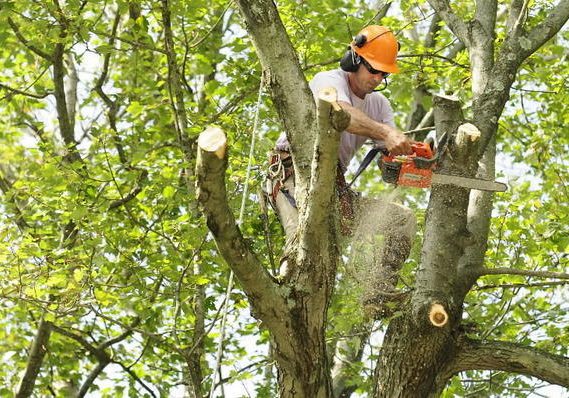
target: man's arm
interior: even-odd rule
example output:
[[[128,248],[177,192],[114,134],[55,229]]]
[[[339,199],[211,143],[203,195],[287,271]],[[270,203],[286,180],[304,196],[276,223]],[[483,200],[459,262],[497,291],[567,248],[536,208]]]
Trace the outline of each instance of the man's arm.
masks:
[[[346,130],[350,133],[367,137],[376,140],[383,140],[389,153],[396,155],[408,154],[412,152],[411,147],[411,143],[409,139],[397,129],[387,124],[378,122],[370,118],[363,112],[344,101],[338,101],[343,110],[349,113],[351,117],[350,124]]]

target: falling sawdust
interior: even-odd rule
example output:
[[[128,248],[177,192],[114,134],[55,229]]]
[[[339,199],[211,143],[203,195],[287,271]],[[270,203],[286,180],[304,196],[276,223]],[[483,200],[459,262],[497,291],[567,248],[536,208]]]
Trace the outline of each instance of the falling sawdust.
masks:
[[[360,302],[372,299],[381,291],[391,290],[397,282],[397,271],[408,255],[409,243],[415,234],[416,226],[414,216],[410,210],[396,203],[397,199],[400,195],[400,189],[396,188],[383,197],[373,198],[359,197],[353,234],[345,239],[344,245],[345,282],[359,296]],[[383,263],[390,267],[382,267]]]

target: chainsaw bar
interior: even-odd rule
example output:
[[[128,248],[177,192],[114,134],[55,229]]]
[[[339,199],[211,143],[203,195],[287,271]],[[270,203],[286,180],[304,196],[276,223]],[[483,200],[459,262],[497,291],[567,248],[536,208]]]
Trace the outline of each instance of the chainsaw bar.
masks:
[[[462,187],[471,189],[494,192],[503,192],[507,190],[507,185],[503,183],[495,181],[464,177],[452,175],[443,174],[439,174],[433,173],[431,182],[434,184],[448,184]]]

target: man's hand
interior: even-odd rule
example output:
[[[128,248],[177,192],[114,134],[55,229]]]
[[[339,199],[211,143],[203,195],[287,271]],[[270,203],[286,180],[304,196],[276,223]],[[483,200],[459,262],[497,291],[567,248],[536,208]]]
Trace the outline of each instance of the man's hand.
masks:
[[[404,155],[412,153],[411,142],[403,133],[394,128],[390,128],[389,132],[384,139],[385,144],[386,148],[391,154],[396,155]]]

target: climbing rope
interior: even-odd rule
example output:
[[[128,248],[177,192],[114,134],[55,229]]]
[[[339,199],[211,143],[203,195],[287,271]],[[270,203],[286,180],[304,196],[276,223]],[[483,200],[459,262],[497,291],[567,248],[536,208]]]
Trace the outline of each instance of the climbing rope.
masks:
[[[230,295],[232,291],[234,283],[234,275],[233,271],[230,271],[229,278],[224,301],[224,307],[222,312],[222,316],[219,339],[217,347],[216,359],[209,398],[213,398],[213,394],[216,388],[216,379],[218,375],[221,381],[221,370],[223,347],[223,342],[225,337],[227,314],[228,316],[229,309]],[[253,161],[256,138],[258,127],[258,123],[260,107],[264,82],[263,74],[261,74],[257,101],[255,109],[254,120],[250,148],[243,192],[239,217],[237,221],[238,226],[242,225],[248,192],[248,188]]]

